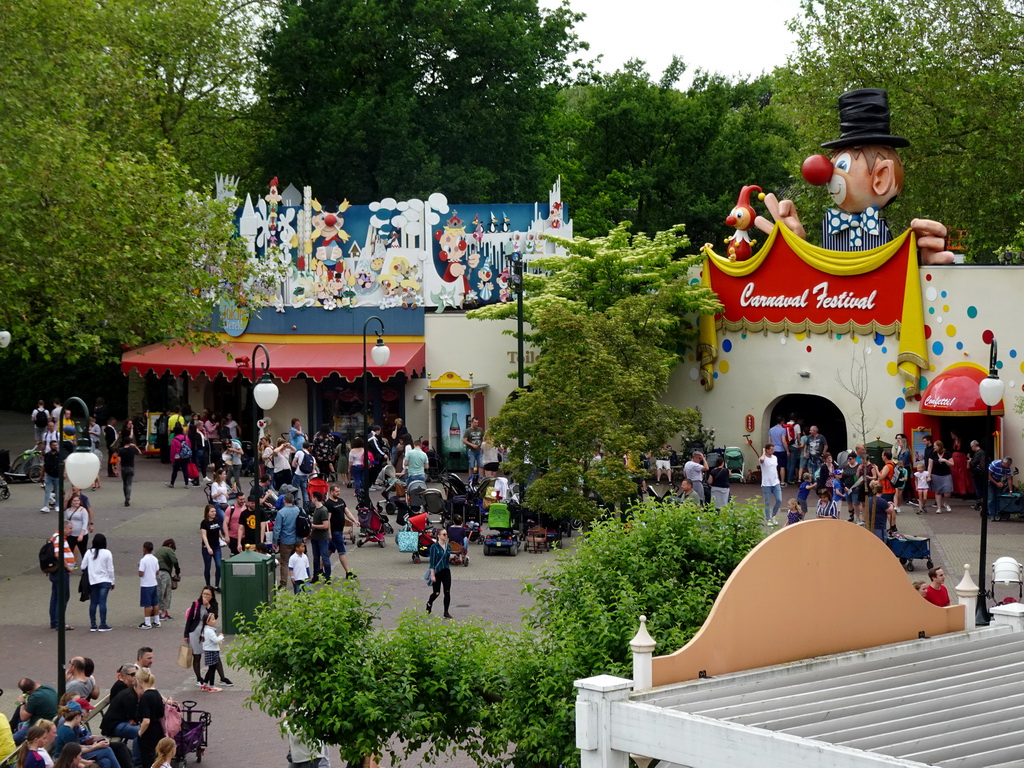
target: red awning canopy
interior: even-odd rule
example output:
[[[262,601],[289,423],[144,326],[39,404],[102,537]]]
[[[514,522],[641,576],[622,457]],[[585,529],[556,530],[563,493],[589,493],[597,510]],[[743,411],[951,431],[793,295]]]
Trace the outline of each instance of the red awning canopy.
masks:
[[[194,353],[189,347],[155,344],[123,353],[121,366],[124,373],[136,372],[144,376],[149,370],[159,375],[170,373],[176,376],[184,372],[193,377],[203,372],[211,379],[221,373],[230,379],[239,374],[249,377],[251,372],[249,361],[253,348],[252,343],[225,342],[220,347],[202,348]],[[351,383],[361,377],[363,369],[363,346],[359,343],[266,343],[270,359],[270,373],[277,379],[286,382],[302,374],[318,382],[335,373]],[[388,380],[400,372],[410,376],[422,376],[425,365],[425,349],[423,342],[400,342],[387,344],[391,354],[386,366],[375,366],[369,352],[374,340],[367,340],[367,367],[374,378]],[[263,359],[261,354],[256,367],[261,370]],[[244,359],[244,366],[240,369],[237,362]]]
[[[964,362],[951,365],[930,382],[923,395],[920,408],[920,413],[942,416],[973,416],[986,414],[986,406],[980,396],[979,383],[988,376],[988,371],[977,364]],[[992,414],[1002,416],[1004,412],[1004,402],[1000,403],[992,408]]]

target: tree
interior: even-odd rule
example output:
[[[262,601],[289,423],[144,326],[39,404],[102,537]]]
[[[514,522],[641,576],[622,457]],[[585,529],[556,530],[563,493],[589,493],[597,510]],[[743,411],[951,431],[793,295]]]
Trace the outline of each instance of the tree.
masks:
[[[905,188],[887,216],[898,231],[916,216],[938,219],[951,228],[969,231],[968,250],[973,260],[987,261],[1001,244],[1010,240],[1021,215],[1007,215],[1007,210],[1017,210],[1024,199],[1024,150],[1018,138],[1020,121],[1019,74],[1024,58],[1019,42],[1024,32],[1024,5],[1018,0],[980,0],[968,3],[951,0],[808,0],[791,26],[799,39],[790,70],[779,72],[777,101],[798,128],[806,150],[820,152],[819,143],[839,136],[836,101],[841,92],[860,87],[880,87],[888,90],[894,133],[909,138],[911,146],[900,151],[906,167]],[[800,210],[821,210],[821,195],[814,196],[815,206]],[[817,223],[804,216],[808,231]]]
[[[660,446],[684,424],[680,411],[659,402],[682,348],[694,337],[694,316],[716,312],[721,308],[710,289],[691,284],[687,273],[700,257],[677,257],[689,245],[680,225],[651,237],[629,234],[626,221],[601,238],[554,241],[568,250],[568,256],[537,259],[529,263],[541,273],[525,275],[524,317],[531,327],[527,339],[541,354],[529,369],[530,387],[516,392],[489,424],[491,439],[507,448],[506,464],[512,477],[529,482],[529,506],[557,517],[595,518],[604,503],[621,503],[637,491],[631,470],[620,459],[628,454],[636,464],[641,452]],[[514,316],[515,306],[507,303],[474,310],[469,317],[498,319]],[[599,448],[607,454],[606,462],[592,459]]]
[[[683,60],[675,58],[658,83],[651,80],[642,61],[632,60],[620,71],[597,77],[594,82],[563,91],[552,132],[563,137],[564,152],[550,154],[549,168],[563,177],[563,191],[571,203],[576,232],[588,236],[600,235],[625,218],[632,221],[637,231],[656,232],[682,220],[694,243],[717,242],[728,232],[724,220],[734,206],[741,186],[756,183],[769,190],[788,184],[796,141],[792,129],[778,117],[770,104],[773,86],[771,77],[733,83],[720,76],[697,72],[692,85],[683,92],[673,87],[685,71]]]
[[[284,718],[307,738],[339,746],[345,759],[388,753],[396,760],[423,749],[426,763],[445,751],[464,750],[481,766],[578,766],[574,735],[574,679],[602,673],[629,675],[629,641],[644,613],[660,654],[677,649],[697,632],[729,574],[764,533],[756,507],[729,507],[714,514],[687,505],[661,504],[633,508],[629,522],[603,521],[524,588],[535,600],[520,633],[474,623],[438,622],[415,608],[403,613],[395,629],[374,628],[384,601],[371,601],[352,582],[296,596],[281,595],[251,621],[242,621],[240,634],[228,655],[231,665],[250,671],[255,682],[249,701],[267,714]]]
[[[272,125],[261,156],[266,173],[357,201],[423,195],[442,187],[450,199],[489,201],[533,199],[546,184],[540,161],[547,138],[544,127],[558,87],[569,77],[570,58],[582,45],[571,30],[580,17],[564,2],[552,11],[540,10],[536,0],[370,0],[358,3],[287,0],[281,4],[281,22],[267,34],[261,55],[267,71],[258,90]]]
[[[7,199],[0,211],[0,229],[6,236],[0,259],[5,288],[0,321],[18,341],[7,353],[61,359],[72,363],[84,357],[101,362],[119,359],[122,344],[132,346],[171,337],[199,343],[221,290],[233,291],[246,276],[248,266],[232,236],[229,208],[190,192],[191,178],[165,142],[149,139],[148,111],[131,100],[146,84],[128,64],[130,58],[120,36],[128,4],[59,4],[50,0],[13,0],[0,27],[0,110],[6,117],[0,124],[0,185]]]

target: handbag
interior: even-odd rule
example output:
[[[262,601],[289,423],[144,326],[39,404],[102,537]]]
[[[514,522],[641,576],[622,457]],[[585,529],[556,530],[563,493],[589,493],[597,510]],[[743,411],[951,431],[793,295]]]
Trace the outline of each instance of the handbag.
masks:
[[[418,541],[419,535],[416,531],[412,530],[411,525],[407,524],[404,528],[397,533],[397,544],[399,552],[408,553],[415,553],[418,549]]]
[[[428,588],[432,588],[433,585],[431,579],[430,571],[431,569],[429,565],[428,565],[425,572],[425,583]]]
[[[183,644],[179,646],[177,664],[184,669],[188,669],[192,667],[192,655],[191,646]]]
[[[190,462],[187,466],[187,473],[188,479],[193,480],[198,480],[200,475],[199,470],[196,464]]]

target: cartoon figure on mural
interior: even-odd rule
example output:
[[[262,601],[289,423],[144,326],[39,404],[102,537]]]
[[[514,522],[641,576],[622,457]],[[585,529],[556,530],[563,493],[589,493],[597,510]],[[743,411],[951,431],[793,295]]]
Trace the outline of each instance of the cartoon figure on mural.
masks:
[[[479,284],[479,296],[482,302],[489,302],[493,294],[494,285],[491,281],[493,274],[490,261],[490,257],[485,256],[478,272]]]
[[[350,238],[349,234],[341,228],[345,221],[341,216],[351,205],[346,198],[340,205],[334,200],[329,199],[321,206],[317,200],[312,201],[313,209],[318,211],[312,219],[313,230],[312,237],[314,241],[321,237],[316,249],[315,257],[326,269],[328,277],[337,270],[337,265],[339,261],[343,263],[343,252],[342,247]]]
[[[484,230],[483,225],[480,221],[478,213],[474,217],[473,222],[474,232],[472,236],[478,247],[483,243],[484,235]]]
[[[551,205],[549,225],[553,229],[560,228],[561,224],[562,209],[562,205],[561,201],[554,201]]]
[[[278,193],[278,179],[275,175],[270,182],[270,189],[268,194],[264,198],[268,205],[268,235],[269,245],[272,247],[278,244],[277,222],[278,216],[278,207],[282,200],[282,196]]]
[[[752,247],[756,245],[757,241],[750,238],[749,231],[753,226],[757,215],[750,202],[750,194],[756,190],[760,200],[765,198],[759,186],[751,185],[742,188],[736,205],[727,217],[725,223],[729,226],[735,227],[735,231],[732,237],[726,239],[728,257],[730,261],[743,261],[750,258],[752,251]]]
[[[462,295],[469,291],[469,285],[466,276],[466,266],[463,262],[468,247],[465,236],[465,227],[461,219],[457,215],[455,211],[443,228],[434,234],[440,245],[440,251],[439,258],[448,265],[442,278],[446,283],[460,283]]]
[[[839,97],[841,138],[823,143],[822,147],[834,151],[832,158],[815,155],[804,160],[802,175],[809,184],[826,187],[837,206],[826,211],[823,221],[822,240],[824,247],[830,250],[850,252],[868,250],[884,244],[892,239],[885,220],[880,217],[880,211],[897,197],[903,187],[903,165],[895,149],[909,146],[908,140],[890,132],[890,111],[886,92],[882,89],[866,88],[848,92]],[[953,254],[945,248],[946,227],[937,221],[915,218],[909,223],[917,238],[917,245],[921,263],[928,265],[953,263]],[[784,224],[801,238],[806,238],[806,232],[791,200],[779,200],[771,193],[763,199],[773,219]],[[774,223],[759,215],[754,222],[760,230],[770,234]]]

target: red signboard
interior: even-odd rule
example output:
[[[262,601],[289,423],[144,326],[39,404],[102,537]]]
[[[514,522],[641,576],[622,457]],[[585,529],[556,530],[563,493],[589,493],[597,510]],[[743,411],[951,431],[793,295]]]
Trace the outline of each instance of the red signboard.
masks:
[[[748,262],[730,262],[719,256],[709,258],[710,283],[725,308],[719,319],[727,329],[772,330],[858,332],[878,331],[887,334],[895,332],[903,316],[908,267],[913,241],[911,237],[905,236],[872,252],[846,254],[817,248],[793,236],[783,237],[778,230],[761,251]]]

